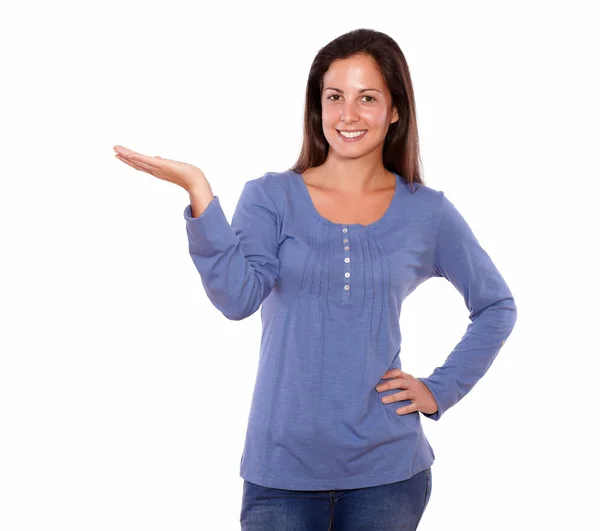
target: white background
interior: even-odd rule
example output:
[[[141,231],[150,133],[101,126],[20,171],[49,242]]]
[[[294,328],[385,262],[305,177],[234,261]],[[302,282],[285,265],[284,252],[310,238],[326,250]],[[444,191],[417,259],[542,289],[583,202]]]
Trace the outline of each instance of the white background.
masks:
[[[119,2],[29,2],[1,10],[0,25],[2,52],[1,117],[0,268],[0,530],[46,530],[238,530],[242,483],[238,473],[257,362],[260,334],[260,312],[240,322],[229,321],[210,304],[188,252],[183,211],[189,199],[183,188],[137,171],[114,158],[114,145],[195,164],[204,171],[230,220],[245,181],[292,166],[300,150],[305,85],[310,65],[319,48],[343,33],[362,26],[383,31],[398,41],[408,61],[415,91],[425,184],[446,193],[464,216],[512,289],[518,309],[517,325],[489,371],[470,393],[438,422],[422,417],[424,428],[436,454],[431,499],[418,530],[598,529],[597,384],[599,363],[598,202],[599,41],[591,2],[295,2]],[[443,278],[429,280],[406,300],[401,318],[403,367],[414,376],[427,376],[444,360],[465,332],[469,314],[459,293]]]

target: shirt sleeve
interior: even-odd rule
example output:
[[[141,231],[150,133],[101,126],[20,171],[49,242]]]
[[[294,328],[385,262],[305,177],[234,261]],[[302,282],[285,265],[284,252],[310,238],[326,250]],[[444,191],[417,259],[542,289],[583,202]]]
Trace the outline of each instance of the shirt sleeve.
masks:
[[[516,321],[517,311],[512,293],[488,254],[481,246],[468,224],[450,200],[444,194],[442,213],[434,257],[433,277],[444,277],[451,282],[464,298],[471,322],[467,327],[465,334],[449,355],[441,367],[437,367],[429,377],[420,379],[430,390],[438,405],[438,411],[432,414],[422,414],[437,421],[451,407],[464,397],[487,371],[512,331]]]
[[[185,207],[184,214],[191,258],[200,276],[205,290],[212,304],[230,320],[241,320],[253,314],[269,294],[278,278],[280,265],[278,258],[278,219],[276,210],[270,198],[257,179],[245,183],[230,224],[227,220],[221,207],[219,197],[215,196],[198,218],[192,217],[191,203]]]

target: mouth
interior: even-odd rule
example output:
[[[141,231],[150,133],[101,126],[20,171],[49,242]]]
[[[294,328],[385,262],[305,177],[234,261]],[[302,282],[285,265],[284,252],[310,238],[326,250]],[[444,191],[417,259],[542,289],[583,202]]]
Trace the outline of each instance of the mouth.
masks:
[[[350,142],[357,141],[363,138],[367,134],[367,130],[342,131],[336,129],[338,135],[342,140],[346,142]]]

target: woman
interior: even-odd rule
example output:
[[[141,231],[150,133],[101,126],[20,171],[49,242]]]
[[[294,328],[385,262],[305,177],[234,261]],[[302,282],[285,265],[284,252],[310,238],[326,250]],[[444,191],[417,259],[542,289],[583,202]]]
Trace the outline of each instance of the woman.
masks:
[[[117,158],[135,168],[184,187],[191,200],[184,210],[190,254],[210,301],[229,319],[242,320],[260,309],[263,327],[259,363],[239,473],[244,480],[241,520],[242,530],[415,530],[430,498],[434,453],[422,430],[420,414],[436,420],[470,391],[487,370],[515,325],[516,307],[511,291],[459,212],[443,193],[425,186],[420,175],[415,106],[408,66],[396,42],[383,33],[360,28],[337,38],[319,51],[310,70],[307,86],[303,146],[296,166],[284,172],[270,172],[246,182],[230,224],[202,171],[186,163],[143,155],[116,145]],[[473,322],[443,365],[427,377],[417,378],[401,370],[399,317],[403,300],[425,279],[444,276],[463,296]]]

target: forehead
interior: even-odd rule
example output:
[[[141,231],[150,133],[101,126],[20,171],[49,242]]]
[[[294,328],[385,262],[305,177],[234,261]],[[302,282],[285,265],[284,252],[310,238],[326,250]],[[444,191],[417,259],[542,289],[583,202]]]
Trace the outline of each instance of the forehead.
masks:
[[[355,86],[371,86],[375,88],[385,89],[385,81],[379,70],[376,61],[369,56],[360,55],[342,59],[335,60],[324,75],[323,80],[324,86],[334,86],[337,88],[344,88],[339,85]]]

